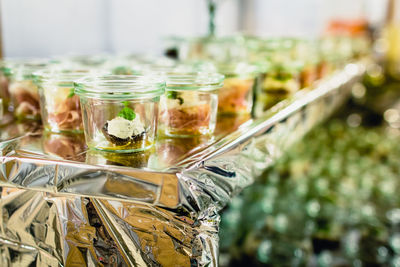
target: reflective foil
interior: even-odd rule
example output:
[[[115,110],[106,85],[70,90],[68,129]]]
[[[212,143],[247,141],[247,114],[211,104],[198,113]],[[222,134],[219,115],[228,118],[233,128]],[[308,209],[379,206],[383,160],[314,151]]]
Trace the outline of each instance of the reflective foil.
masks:
[[[353,84],[360,78],[364,71],[364,64],[348,64],[345,69],[318,84],[314,90],[298,92],[293,98],[282,102],[260,118],[253,119],[243,118],[222,119],[223,123],[214,137],[188,140],[161,139],[151,152],[124,154],[102,153],[87,150],[82,136],[43,133],[36,127],[14,124],[1,128],[0,151],[1,220],[0,245],[1,253],[0,266],[218,266],[218,242],[219,212],[231,198],[248,185],[293,143],[301,138],[309,129],[332,113],[347,97]]]

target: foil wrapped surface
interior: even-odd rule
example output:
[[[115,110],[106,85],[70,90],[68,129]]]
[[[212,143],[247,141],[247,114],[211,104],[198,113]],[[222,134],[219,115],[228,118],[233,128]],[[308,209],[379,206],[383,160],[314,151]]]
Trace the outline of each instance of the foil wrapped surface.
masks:
[[[219,212],[231,198],[249,184],[293,143],[298,140],[317,123],[325,118],[346,99],[352,86],[364,72],[363,64],[348,64],[346,68],[318,85],[314,90],[298,92],[294,97],[282,102],[260,118],[254,119],[233,118],[222,120],[216,135],[207,139],[202,138],[186,140],[161,139],[151,151],[126,155],[88,151],[81,135],[46,134],[36,127],[14,124],[1,128],[0,156],[1,216],[0,232],[1,266],[218,266],[218,242]]]

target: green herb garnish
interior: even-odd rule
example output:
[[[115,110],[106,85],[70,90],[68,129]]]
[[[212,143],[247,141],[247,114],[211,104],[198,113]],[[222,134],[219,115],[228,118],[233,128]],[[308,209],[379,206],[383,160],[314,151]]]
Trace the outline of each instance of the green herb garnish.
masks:
[[[10,68],[6,67],[1,67],[1,71],[6,77],[10,77],[12,74],[12,72]]]
[[[285,82],[291,79],[292,77],[292,75],[290,73],[279,71],[275,77],[275,79],[279,80],[280,81]]]
[[[123,103],[125,107],[118,113],[118,116],[131,121],[135,119],[136,118],[136,114],[135,114],[134,110],[133,110],[129,107],[129,103],[130,102],[126,101],[121,102]]]
[[[115,68],[114,69],[112,72],[113,74],[118,75],[131,75],[133,74],[131,69],[127,67],[123,66],[119,66]]]
[[[167,94],[167,98],[171,99],[175,99],[179,100],[179,104],[182,105],[184,102],[183,98],[179,96],[179,95],[177,91],[168,91]]]
[[[74,88],[71,88],[67,97],[67,98],[71,98],[75,95],[75,91]]]

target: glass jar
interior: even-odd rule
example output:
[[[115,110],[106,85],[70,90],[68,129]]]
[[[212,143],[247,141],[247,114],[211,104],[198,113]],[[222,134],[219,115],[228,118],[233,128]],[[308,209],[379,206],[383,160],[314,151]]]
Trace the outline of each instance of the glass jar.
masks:
[[[48,66],[47,62],[38,61],[40,62],[28,62],[16,63],[12,68],[11,80],[9,88],[14,114],[17,119],[22,120],[28,119],[31,120],[40,120],[40,100],[37,83],[36,82],[33,73],[40,70],[44,69]]]
[[[215,129],[217,112],[218,96],[218,90],[223,85],[224,76],[216,73],[186,73],[184,74],[174,73],[165,74],[166,84],[166,94],[162,97],[160,114],[161,130],[165,135],[173,137],[188,137],[202,135],[212,134]]]
[[[161,95],[163,95],[165,90],[165,82],[161,79],[149,76],[121,75],[104,75],[95,77],[85,78],[75,83],[75,92],[80,98],[83,119],[85,138],[89,148],[106,151],[126,153],[146,150],[154,144],[157,129],[158,107]]]
[[[49,70],[37,72],[34,74],[37,76],[39,88],[42,120],[45,129],[55,133],[66,132],[82,132],[83,130],[82,116],[80,106],[79,97],[74,92],[74,81],[78,80],[86,76],[93,74],[93,71],[87,69],[75,70]]]
[[[2,61],[1,63],[0,61],[0,97],[2,100],[2,104],[3,110],[5,113],[10,110],[10,102],[9,85],[11,73],[11,70],[7,62]]]
[[[313,83],[318,79],[318,64],[320,60],[318,52],[317,41],[313,39],[293,39],[294,44],[293,53],[292,57],[294,61],[301,62],[303,66],[300,76],[300,88],[312,87]]]
[[[224,74],[225,78],[223,87],[220,89],[218,97],[218,114],[250,114],[252,110],[254,91],[253,89],[258,72],[257,67],[246,63],[237,63],[233,64],[217,65],[218,72]]]
[[[266,75],[258,88],[257,96],[257,101],[255,110],[255,114],[257,117],[261,115],[266,111],[279,102],[286,99],[292,95],[301,88],[301,84],[300,79],[302,67],[302,64],[300,63],[289,61],[290,62],[276,64],[276,63],[271,65]]]

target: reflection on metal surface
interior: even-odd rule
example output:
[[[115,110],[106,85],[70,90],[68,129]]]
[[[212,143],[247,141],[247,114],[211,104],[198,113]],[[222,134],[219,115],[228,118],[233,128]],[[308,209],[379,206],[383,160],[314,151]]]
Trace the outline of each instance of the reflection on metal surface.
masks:
[[[37,134],[28,134],[21,132],[21,138],[4,138],[0,145],[0,184],[3,188],[1,203],[2,220],[0,236],[2,260],[5,265],[28,266],[32,263],[39,266],[80,265],[94,266],[99,265],[136,265],[217,266],[219,211],[232,197],[248,185],[290,145],[342,103],[349,93],[352,85],[364,71],[363,65],[359,64],[345,69],[322,83],[314,90],[300,92],[259,118],[242,123],[233,121],[223,128],[233,127],[234,132],[204,139],[159,140],[152,153],[121,155],[82,151],[83,146],[78,140],[59,135],[48,137]]]
[[[56,133],[58,134],[50,133],[44,133],[42,142],[43,144],[43,152],[52,156],[57,157],[64,159],[76,161],[82,161],[82,155],[86,150],[86,145],[85,140],[83,134],[66,134]]]
[[[158,141],[157,146],[158,166],[173,166],[185,157],[187,154],[196,152],[201,150],[208,145],[212,144],[214,138],[207,136],[195,136],[197,137],[183,138],[164,138]]]
[[[250,118],[250,114],[241,114],[237,115],[221,115],[217,117],[217,126],[215,131],[217,136],[222,136],[226,135],[235,131],[242,125],[247,122],[249,123]]]
[[[2,218],[0,243],[1,255],[1,266],[151,266],[173,266],[206,265],[210,261],[214,266],[216,262],[202,255],[215,255],[217,248],[209,246],[216,243],[216,230],[202,229],[201,225],[196,225],[194,220],[182,214],[150,206],[117,201],[101,200],[78,197],[59,197],[42,192],[3,187],[1,193],[1,218]]]
[[[86,154],[86,163],[93,165],[109,165],[122,166],[134,168],[143,168],[148,166],[149,158],[154,151],[155,150],[147,150],[147,151],[131,153],[117,153],[97,151],[88,151]]]

